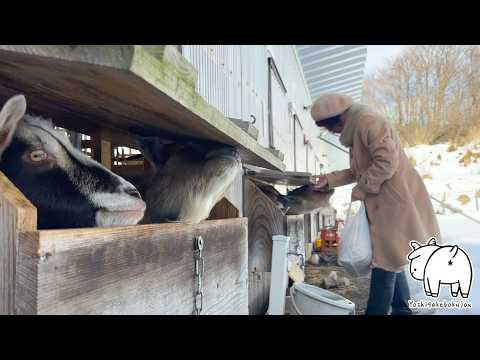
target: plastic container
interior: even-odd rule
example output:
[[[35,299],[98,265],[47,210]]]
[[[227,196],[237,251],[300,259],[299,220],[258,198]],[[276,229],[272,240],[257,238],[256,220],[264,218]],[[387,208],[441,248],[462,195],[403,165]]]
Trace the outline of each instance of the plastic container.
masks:
[[[321,239],[322,241],[321,252],[326,254],[329,255],[335,252],[336,248],[336,246],[337,234],[335,229],[331,229],[325,228],[321,230]]]
[[[291,297],[291,302],[298,315],[355,315],[355,304],[351,301],[339,295],[315,286],[303,283],[297,283],[290,289]]]

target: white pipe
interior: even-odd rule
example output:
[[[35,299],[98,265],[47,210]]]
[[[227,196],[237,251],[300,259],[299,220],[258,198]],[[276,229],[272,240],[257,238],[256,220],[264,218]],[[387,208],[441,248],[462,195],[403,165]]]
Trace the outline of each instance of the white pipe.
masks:
[[[285,309],[285,303],[286,291],[288,283],[288,258],[287,254],[290,237],[281,235],[276,235],[272,237],[273,243],[271,273],[271,280],[269,302],[269,315],[284,315]]]

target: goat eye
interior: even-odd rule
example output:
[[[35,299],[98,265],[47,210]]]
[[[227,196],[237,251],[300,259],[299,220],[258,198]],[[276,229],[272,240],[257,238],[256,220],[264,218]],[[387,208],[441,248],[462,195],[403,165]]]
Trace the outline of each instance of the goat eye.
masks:
[[[30,153],[30,160],[34,162],[40,162],[46,160],[48,157],[48,155],[45,151],[41,150],[35,150]]]

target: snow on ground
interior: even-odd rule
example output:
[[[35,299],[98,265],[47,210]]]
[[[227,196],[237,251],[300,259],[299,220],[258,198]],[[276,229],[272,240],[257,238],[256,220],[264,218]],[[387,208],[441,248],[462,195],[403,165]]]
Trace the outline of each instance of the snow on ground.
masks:
[[[428,145],[421,145],[405,149],[406,153],[425,182],[427,189],[431,195],[459,209],[480,221],[480,140],[452,150],[448,144]],[[453,212],[436,202],[432,201],[439,222],[444,244],[457,244],[469,254],[473,268],[473,284],[468,301],[472,302],[473,308],[461,310],[457,309],[437,309],[434,314],[480,314],[480,224]],[[451,298],[448,286],[443,285],[439,297],[435,299],[427,297],[424,293],[422,283],[411,278],[407,266],[406,270],[410,285],[412,299],[419,300],[451,300],[460,301],[460,298]],[[345,218],[350,201],[350,196],[353,185],[337,188],[330,203],[337,209],[339,218]],[[352,208],[359,208],[356,204]]]
[[[425,184],[430,194],[440,200],[444,200],[451,205],[458,208],[472,216],[480,220],[480,140],[459,148],[454,151],[449,151],[449,144],[440,144],[431,146],[425,145],[421,145],[406,149],[407,156],[411,158],[414,163],[417,170],[424,179]],[[442,206],[434,201],[433,203],[436,211],[443,211]]]
[[[449,151],[449,144],[427,145],[421,145],[405,149],[407,156],[411,158],[417,170],[422,177],[429,192],[432,196],[466,212],[470,215],[480,220],[480,140],[459,148],[454,151]],[[348,185],[336,189],[331,201],[332,205],[337,209],[339,218],[344,218],[348,209],[351,191],[354,185]],[[432,201],[435,211],[439,213],[450,213],[446,210],[438,202]]]
[[[411,159],[420,175],[424,178],[425,185],[431,195],[461,210],[468,215],[480,221],[480,140],[452,150],[448,144],[440,144],[431,146],[421,145],[406,149],[406,153]],[[446,209],[436,201],[432,201],[439,223],[444,244],[456,244],[466,251],[472,263],[473,271],[473,277],[472,288],[468,299],[473,305],[473,309],[437,309],[435,314],[480,314],[480,224],[473,221],[461,215]],[[424,295],[422,283],[407,276],[411,282],[412,298],[417,299],[433,300]],[[438,300],[459,300],[451,297],[448,286],[443,284]]]

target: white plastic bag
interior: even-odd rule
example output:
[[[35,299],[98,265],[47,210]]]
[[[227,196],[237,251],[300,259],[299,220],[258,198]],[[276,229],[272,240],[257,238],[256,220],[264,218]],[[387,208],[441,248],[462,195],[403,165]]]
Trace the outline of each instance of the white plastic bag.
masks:
[[[372,260],[372,244],[370,236],[369,226],[366,214],[365,206],[362,200],[360,208],[354,216],[350,216],[352,203],[350,204],[341,237],[340,243],[338,247],[338,263],[346,269],[349,274],[355,277],[364,276],[370,272],[370,264]]]

